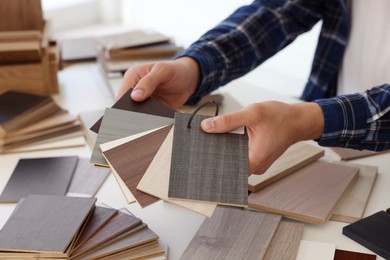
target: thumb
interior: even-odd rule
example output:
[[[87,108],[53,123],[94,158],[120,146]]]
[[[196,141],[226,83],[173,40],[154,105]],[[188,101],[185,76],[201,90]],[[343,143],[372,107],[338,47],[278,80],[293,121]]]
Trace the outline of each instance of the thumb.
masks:
[[[244,110],[241,110],[236,112],[215,117],[203,120],[201,124],[201,128],[206,132],[211,133],[223,133],[232,131],[237,129],[243,126],[245,126],[245,117],[243,111]]]

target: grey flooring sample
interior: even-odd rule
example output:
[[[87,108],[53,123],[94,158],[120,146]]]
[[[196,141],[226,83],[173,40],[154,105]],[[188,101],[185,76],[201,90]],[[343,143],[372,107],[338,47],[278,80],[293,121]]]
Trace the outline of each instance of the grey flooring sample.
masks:
[[[151,115],[128,111],[121,110],[117,109],[107,108],[105,112],[95,145],[92,153],[91,162],[99,165],[103,165],[108,166],[107,162],[102,155],[100,148],[100,144],[104,143],[128,136],[140,133],[149,130],[168,125],[173,123],[173,119],[169,118]]]
[[[262,259],[279,224],[282,216],[256,212],[248,210],[230,207],[217,207],[211,218],[206,218],[184,252],[180,259],[184,260],[195,259],[193,260],[204,259],[222,259],[226,260],[247,259]]]
[[[30,251],[38,251],[58,253],[64,253],[70,243],[74,238],[77,232],[93,208],[96,200],[95,198],[75,198],[59,196],[31,195],[22,201],[20,205],[6,223],[0,233],[0,250],[32,252]]]
[[[75,171],[70,185],[68,191],[68,196],[86,195],[91,197],[95,195],[98,190],[110,173],[110,169],[107,168],[97,167],[92,164],[89,159],[84,158],[80,158]]]
[[[64,196],[68,188],[76,166],[79,157],[71,156],[69,157],[56,157],[48,158],[26,159],[21,159],[18,163],[0,197],[0,202],[6,202],[13,203],[31,194],[54,195],[59,195]]]
[[[192,114],[176,113],[175,120],[173,143],[168,197],[173,198],[214,202],[221,204],[236,205],[247,205],[248,201],[248,138],[247,134],[234,134],[230,133],[220,134],[209,134],[204,132],[200,127],[201,121],[209,116],[197,115],[193,118],[191,129],[187,128],[188,119]]]

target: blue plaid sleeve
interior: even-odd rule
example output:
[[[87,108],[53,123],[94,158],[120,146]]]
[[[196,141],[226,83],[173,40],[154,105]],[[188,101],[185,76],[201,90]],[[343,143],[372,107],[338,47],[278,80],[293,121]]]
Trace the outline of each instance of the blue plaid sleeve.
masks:
[[[318,141],[319,144],[325,146],[336,146],[347,147],[357,149],[365,149],[377,151],[390,150],[390,85],[386,84],[370,89],[363,93],[358,93],[349,95],[345,95],[327,99],[321,99],[314,101],[320,105],[324,114],[324,131],[322,136]]]
[[[187,104],[193,104],[198,102],[200,98],[213,90],[250,71],[294,40],[298,35],[311,29],[321,18],[322,6],[323,1],[301,0],[258,0],[249,5],[240,8],[214,28],[209,31],[176,58],[186,56],[191,57],[197,61],[200,67],[201,73],[201,80],[197,90],[187,102]]]

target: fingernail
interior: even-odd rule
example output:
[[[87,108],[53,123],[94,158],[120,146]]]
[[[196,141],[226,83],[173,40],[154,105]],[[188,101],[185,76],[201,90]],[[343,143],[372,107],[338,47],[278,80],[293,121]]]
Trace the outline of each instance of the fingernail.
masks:
[[[215,119],[213,118],[211,119],[207,119],[203,121],[203,126],[204,130],[212,130],[215,126]]]
[[[131,96],[133,98],[140,99],[144,97],[144,90],[140,89],[136,89],[132,91]]]

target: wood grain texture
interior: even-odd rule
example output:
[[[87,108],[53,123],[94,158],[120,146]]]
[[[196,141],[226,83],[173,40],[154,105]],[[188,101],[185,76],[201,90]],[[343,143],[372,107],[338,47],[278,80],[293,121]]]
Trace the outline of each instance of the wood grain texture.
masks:
[[[0,250],[23,252],[37,252],[42,251],[56,253],[63,255],[74,237],[93,208],[96,200],[95,198],[75,198],[56,196],[31,195],[24,200],[22,204],[7,222],[0,232]]]
[[[107,108],[98,135],[91,158],[91,162],[99,165],[103,165],[108,166],[108,165],[101,153],[100,144],[131,135],[139,133],[159,127],[168,125],[173,123],[173,119],[169,118],[151,115],[116,109]]]
[[[261,175],[257,175],[253,174],[249,176],[249,191],[254,192],[259,190],[281,179],[299,169],[315,161],[324,155],[324,149],[308,144],[304,142],[299,142],[289,147],[269,168],[265,173]]]
[[[172,128],[172,124],[168,126],[160,129],[129,142],[127,142],[111,149],[102,152],[104,155],[111,167],[115,169],[116,174],[120,177],[141,206],[143,208],[160,200],[156,197],[135,189],[143,176],[167,135]]]
[[[41,4],[41,0],[2,0],[0,3],[0,31],[9,31],[32,30],[43,30],[43,16]]]
[[[154,241],[149,243],[126,250],[115,254],[100,258],[100,259],[109,260],[127,260],[146,259],[150,259],[155,257],[164,256],[164,251],[158,241]]]
[[[337,154],[341,157],[341,159],[346,161],[360,158],[372,156],[384,153],[385,152],[378,152],[366,150],[358,150],[346,148],[338,147],[332,147],[331,149]]]
[[[137,102],[133,101],[130,97],[132,90],[133,89],[129,89],[112,107],[113,108],[128,111],[136,112],[149,115],[161,116],[162,117],[174,118],[175,111],[159,102],[158,102],[152,98],[148,98],[148,99],[142,102]],[[101,117],[90,129],[92,132],[98,133],[101,125],[102,119]]]
[[[248,201],[248,138],[247,134],[233,134],[229,133],[221,134],[209,134],[200,129],[200,125],[201,121],[210,116],[197,115],[193,118],[191,129],[187,128],[187,122],[192,114],[176,113],[173,142],[168,197],[195,201],[214,202],[219,204],[238,205],[247,205]]]
[[[358,176],[350,186],[345,192],[339,201],[336,205],[332,213],[331,220],[340,221],[351,223],[356,221],[362,218],[364,212],[373,187],[374,183],[376,179],[378,168],[374,166],[363,165],[351,163],[346,163],[340,162],[341,165],[344,165],[359,168],[359,172]]]
[[[208,217],[212,217],[211,216],[215,210],[216,204],[205,203],[199,202],[182,201],[173,199],[168,199],[169,180],[173,138],[173,129],[172,129],[163,143],[160,148],[141,180],[137,186],[137,189],[157,197],[161,199],[175,204],[191,210]]]
[[[107,256],[142,245],[157,240],[158,236],[152,231],[148,227],[133,234],[115,242],[110,244],[105,247],[85,256],[81,259],[100,259]]]
[[[73,177],[68,190],[68,195],[80,195],[94,196],[105,180],[109,176],[110,170],[106,168],[96,167],[88,161],[90,160],[86,158],[79,158]]]
[[[333,259],[335,252],[336,245],[335,244],[320,242],[304,240],[301,240],[296,260],[314,260],[312,259],[321,260],[328,260]]]
[[[76,257],[100,245],[121,234],[135,227],[136,226],[141,224],[141,220],[133,216],[120,212],[116,215],[97,232],[87,241],[73,252],[72,253],[72,257]]]
[[[365,247],[386,259],[390,259],[390,214],[384,211],[381,211],[369,216],[349,225],[344,227],[342,233],[346,236]]]
[[[277,259],[284,260],[295,260],[298,252],[299,247],[303,232],[304,224],[290,221],[282,220],[279,224],[273,237],[267,249],[263,259],[266,260],[273,260]]]
[[[217,207],[212,217],[204,220],[198,231],[185,250],[180,259],[184,260],[191,259],[223,259],[227,260],[232,259],[262,259],[282,217],[275,215],[229,207]]]
[[[334,260],[374,260],[377,258],[376,255],[363,253],[357,252],[348,251],[344,250],[336,249],[334,257]]]
[[[18,163],[0,197],[0,201],[5,202],[16,202],[20,199],[26,197],[31,194],[54,195],[64,196],[67,190],[75,169],[78,161],[78,157],[72,156],[68,157],[39,158],[35,159],[21,159]]]
[[[85,227],[74,246],[72,249],[73,252],[75,250],[83,244],[90,238],[118,213],[118,211],[113,209],[102,207],[95,207],[95,208],[92,214]]]
[[[323,224],[327,222],[336,204],[356,176],[359,169],[347,166],[328,163],[320,161],[317,161],[276,182],[256,192],[249,195],[249,207],[274,213],[307,222],[317,224]]]

